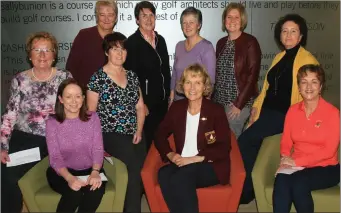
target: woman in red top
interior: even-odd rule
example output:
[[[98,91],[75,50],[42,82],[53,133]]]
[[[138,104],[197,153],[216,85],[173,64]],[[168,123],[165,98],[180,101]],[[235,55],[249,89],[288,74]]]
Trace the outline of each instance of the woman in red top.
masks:
[[[323,69],[317,65],[304,65],[299,69],[297,77],[299,87],[299,91],[304,100],[290,107],[286,116],[284,129],[281,142],[281,160],[275,181],[273,195],[273,212],[289,212],[293,202],[298,213],[314,212],[314,206],[311,191],[315,190],[328,188],[337,185],[340,180],[340,167],[337,154],[339,145],[340,135],[340,119],[339,110],[323,99],[320,95],[324,85],[325,77]],[[283,168],[298,170],[291,174],[282,174]]]

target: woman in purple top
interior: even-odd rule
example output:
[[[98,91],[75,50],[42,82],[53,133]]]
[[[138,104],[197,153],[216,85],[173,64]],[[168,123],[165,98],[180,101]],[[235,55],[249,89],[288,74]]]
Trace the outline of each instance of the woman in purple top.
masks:
[[[214,84],[215,80],[215,72],[216,60],[215,51],[213,46],[211,42],[201,37],[199,33],[202,26],[202,15],[201,11],[193,7],[189,7],[182,12],[180,20],[182,30],[186,38],[186,40],[178,42],[176,46],[175,53],[175,58],[173,68],[171,81],[171,85],[170,104],[174,101],[185,97],[175,91],[176,83],[180,78],[185,68],[192,64],[197,63],[201,64],[205,67],[209,74],[212,85]]]
[[[105,182],[102,183],[99,173],[104,172],[102,166],[104,154],[101,127],[100,121],[98,116],[95,112],[89,113],[86,108],[84,91],[78,83],[73,79],[67,79],[61,83],[58,89],[55,110],[56,113],[49,118],[46,122],[46,136],[49,155],[50,166],[47,171],[47,177],[49,184],[53,190],[61,194],[62,196],[59,202],[56,212],[74,212],[78,207],[78,212],[95,212],[101,202],[105,189]],[[78,176],[84,176],[89,175],[86,182],[78,178]]]

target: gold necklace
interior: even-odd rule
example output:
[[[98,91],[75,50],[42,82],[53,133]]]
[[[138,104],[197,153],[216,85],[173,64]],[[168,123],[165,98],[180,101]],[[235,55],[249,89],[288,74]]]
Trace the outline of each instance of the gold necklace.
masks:
[[[34,68],[32,68],[31,71],[33,76],[36,80],[40,82],[44,82],[51,78],[53,72],[53,68],[51,68],[51,70],[50,74],[47,78],[42,80],[36,77],[34,73]]]

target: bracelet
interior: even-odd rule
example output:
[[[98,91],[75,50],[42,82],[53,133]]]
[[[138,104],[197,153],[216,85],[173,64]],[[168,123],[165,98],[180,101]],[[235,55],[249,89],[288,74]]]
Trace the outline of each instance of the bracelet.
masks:
[[[98,169],[94,169],[93,167],[92,171],[98,171],[96,172],[100,173],[100,170]]]

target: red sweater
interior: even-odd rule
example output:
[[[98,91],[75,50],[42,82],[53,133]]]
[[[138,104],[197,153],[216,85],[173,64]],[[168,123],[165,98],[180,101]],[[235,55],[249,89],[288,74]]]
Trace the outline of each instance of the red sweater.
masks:
[[[340,138],[340,115],[339,110],[322,98],[320,98],[318,105],[314,112],[307,119],[305,114],[304,103],[300,102],[290,107],[286,116],[284,129],[281,141],[280,151],[282,156],[292,156],[295,162],[296,166],[309,167],[326,166],[338,164],[338,150]],[[291,150],[293,147],[293,153],[291,154]]]
[[[71,72],[73,76],[78,82],[84,86],[86,86],[89,80],[93,73],[97,71],[103,66],[104,66],[107,60],[105,53],[102,47],[103,40],[98,31],[97,26],[87,28],[80,30],[73,43],[66,65],[66,69]]]

